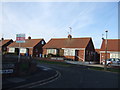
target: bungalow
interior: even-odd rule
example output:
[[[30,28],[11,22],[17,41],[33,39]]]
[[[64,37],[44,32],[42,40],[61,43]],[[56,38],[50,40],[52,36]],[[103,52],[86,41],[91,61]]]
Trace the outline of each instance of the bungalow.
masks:
[[[107,39],[107,58],[120,58],[120,50],[119,46],[120,42],[120,39]],[[100,63],[103,62],[101,61],[105,59],[105,57],[106,53],[105,55],[106,47],[105,45],[106,39],[103,39],[100,51]]]
[[[95,61],[99,63],[100,63],[100,49],[95,49]]]
[[[19,43],[21,44],[17,43],[15,42],[17,41],[15,41],[7,47],[8,49],[8,53],[13,53],[18,55],[20,52],[21,55],[25,55],[28,56],[28,55],[36,57],[42,57],[43,50],[42,47],[47,43],[43,40],[45,39],[31,39],[31,37],[28,37],[28,39],[25,39],[25,43]]]
[[[94,53],[95,51],[93,43],[91,38],[72,38],[72,36],[70,35],[68,35],[68,38],[55,38],[50,40],[47,44],[43,46],[43,54],[48,55],[48,54],[52,54],[62,56],[66,58],[67,58],[78,61],[94,61]]]
[[[7,52],[7,46],[11,44],[12,42],[13,44],[13,40],[11,39],[5,39],[5,41],[3,37],[0,41],[0,53],[1,51],[3,55],[4,54]]]

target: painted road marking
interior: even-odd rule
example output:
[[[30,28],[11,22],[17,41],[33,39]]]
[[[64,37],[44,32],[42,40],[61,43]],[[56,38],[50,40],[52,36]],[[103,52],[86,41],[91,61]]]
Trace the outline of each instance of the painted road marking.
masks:
[[[28,88],[32,88],[35,87],[49,83],[54,81],[58,79],[61,75],[61,73],[57,71],[56,70],[56,74],[53,76],[43,80],[36,82],[24,85],[16,87],[12,89],[8,89],[11,90],[18,88],[26,88],[24,87]]]
[[[38,65],[36,66],[43,69],[42,70],[48,71],[46,70],[50,70],[52,69],[44,66]]]
[[[28,87],[29,88],[33,88],[46,84],[54,81],[58,79],[61,75],[61,73],[57,71],[57,73],[60,75],[56,78],[43,83],[36,85]]]

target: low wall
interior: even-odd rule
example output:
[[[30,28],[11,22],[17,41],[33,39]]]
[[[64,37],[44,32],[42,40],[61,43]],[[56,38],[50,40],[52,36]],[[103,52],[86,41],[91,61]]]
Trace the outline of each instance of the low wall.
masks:
[[[3,77],[17,76],[21,76],[30,74],[36,71],[37,69],[36,64],[37,63],[33,61],[35,60],[33,60],[29,58],[30,59],[26,58],[21,58],[19,63],[18,60],[18,59],[14,57],[8,57],[10,58],[6,57],[8,58],[2,58],[2,62],[3,60],[2,65],[2,69],[0,69],[0,75],[1,73]]]
[[[63,62],[65,60],[61,58],[58,59],[54,58],[50,59],[52,58],[46,58],[34,57],[34,59],[42,60],[51,61],[58,61]]]
[[[51,59],[56,60],[64,60],[64,58],[62,57],[51,57]]]

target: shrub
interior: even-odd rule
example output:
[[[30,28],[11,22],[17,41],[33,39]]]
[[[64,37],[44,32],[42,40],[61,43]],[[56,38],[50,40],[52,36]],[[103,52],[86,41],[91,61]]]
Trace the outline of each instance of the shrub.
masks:
[[[50,53],[46,56],[51,57],[55,56],[54,55]]]

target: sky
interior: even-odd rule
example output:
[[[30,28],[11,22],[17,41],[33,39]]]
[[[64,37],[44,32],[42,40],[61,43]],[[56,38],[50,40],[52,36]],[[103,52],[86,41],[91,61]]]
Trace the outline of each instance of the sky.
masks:
[[[90,37],[92,37],[93,43],[95,48],[99,48],[101,47],[102,39],[102,34],[104,34],[104,39],[106,35],[105,30],[108,30],[108,38],[111,39],[117,39],[118,37],[118,3],[116,2],[1,2],[0,5],[0,10],[1,14],[0,15],[1,35],[6,39],[11,39],[15,40],[16,38],[16,34],[22,33],[26,34],[26,38],[29,36],[34,39],[40,38],[44,38],[47,43],[51,38],[67,38],[69,32],[72,36],[73,38]],[[73,28],[72,29],[71,33],[69,27]]]

